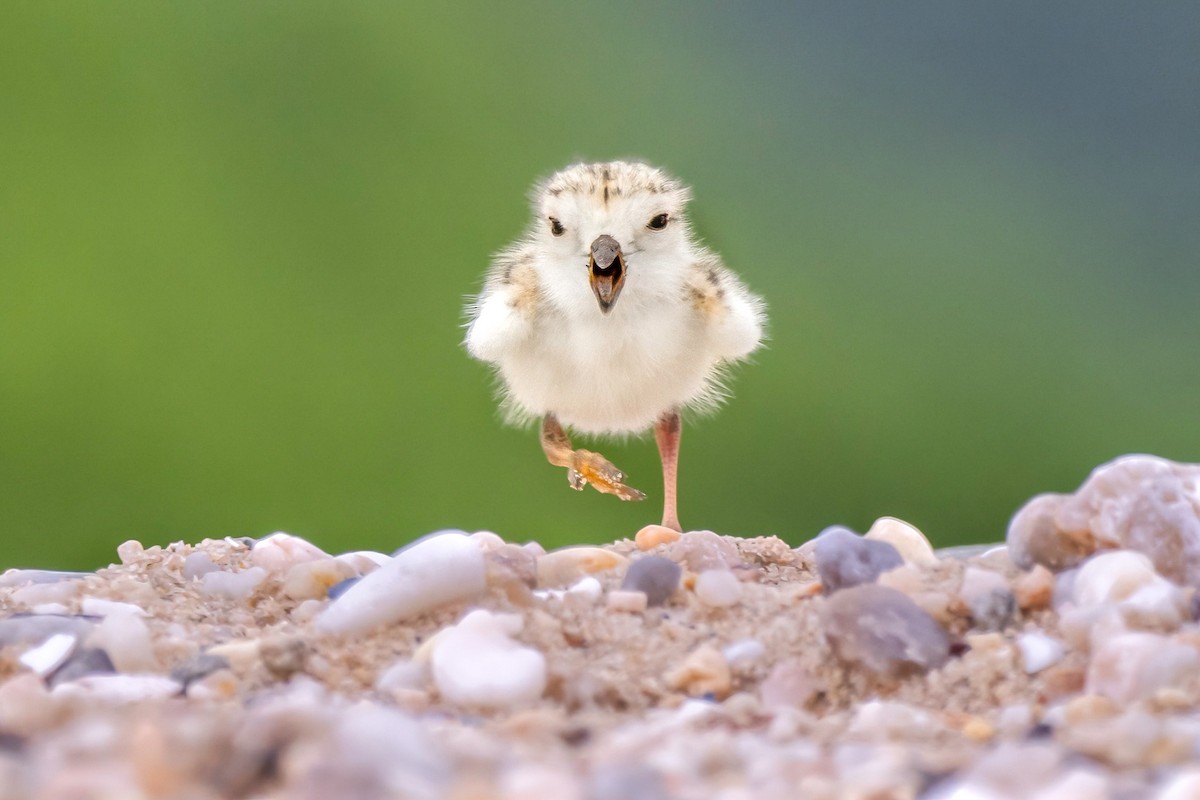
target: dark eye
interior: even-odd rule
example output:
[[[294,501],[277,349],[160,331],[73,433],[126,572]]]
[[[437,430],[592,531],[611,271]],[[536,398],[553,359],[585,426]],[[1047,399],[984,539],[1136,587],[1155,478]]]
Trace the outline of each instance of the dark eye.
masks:
[[[667,213],[661,213],[652,218],[647,225],[648,228],[654,230],[662,230],[667,226],[669,218]]]
[[[557,237],[561,236],[565,233],[565,229],[561,222],[557,218],[551,217],[549,218],[551,234]]]

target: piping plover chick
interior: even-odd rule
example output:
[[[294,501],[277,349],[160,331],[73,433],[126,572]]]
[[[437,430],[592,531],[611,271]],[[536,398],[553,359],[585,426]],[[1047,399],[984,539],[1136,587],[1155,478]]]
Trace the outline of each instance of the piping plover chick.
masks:
[[[511,421],[541,418],[541,445],[550,463],[567,469],[569,486],[580,491],[587,484],[625,500],[641,500],[646,495],[624,483],[625,475],[599,454],[573,447],[564,428],[583,434],[639,434],[653,427],[661,459],[664,485],[663,525],[680,531],[676,491],[682,411],[712,410],[724,396],[723,368],[752,354],[761,344],[765,319],[764,303],[692,235],[685,212],[691,191],[678,180],[644,163],[616,162],[572,165],[534,187],[532,225],[518,241],[494,256],[481,292],[468,309],[469,323],[465,344],[471,356],[494,365],[500,379],[503,402]]]

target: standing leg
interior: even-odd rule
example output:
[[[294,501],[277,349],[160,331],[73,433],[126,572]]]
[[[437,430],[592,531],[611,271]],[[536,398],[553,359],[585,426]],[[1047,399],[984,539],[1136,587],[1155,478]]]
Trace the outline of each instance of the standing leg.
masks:
[[[645,494],[624,484],[625,475],[612,464],[597,453],[581,449],[575,450],[561,425],[552,413],[544,416],[540,440],[544,453],[551,464],[567,468],[568,482],[573,489],[582,490],[588,483],[601,492],[617,495],[623,500],[641,500],[645,498]]]
[[[681,419],[678,412],[672,412],[660,418],[655,427],[655,436],[661,458],[664,488],[664,507],[662,525],[677,531],[682,531],[677,512],[677,482],[678,460],[681,431]]]

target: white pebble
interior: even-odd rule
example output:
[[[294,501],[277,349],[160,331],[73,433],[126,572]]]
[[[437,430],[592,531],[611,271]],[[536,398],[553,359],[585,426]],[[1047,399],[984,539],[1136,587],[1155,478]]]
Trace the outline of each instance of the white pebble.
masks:
[[[220,569],[211,559],[208,554],[202,551],[197,551],[187,556],[184,560],[182,571],[183,577],[187,580],[197,579],[210,572],[216,571]]]
[[[333,585],[357,575],[351,564],[332,558],[323,558],[294,564],[287,572],[281,587],[284,595],[294,600],[323,599]]]
[[[416,690],[421,690],[425,689],[430,676],[430,668],[427,661],[407,658],[402,658],[381,672],[375,683],[375,688],[381,691],[390,691],[399,689]]]
[[[67,580],[51,583],[35,583],[15,590],[10,597],[16,603],[29,606],[34,606],[57,603],[61,604],[70,602],[81,590],[82,581]]]
[[[546,660],[538,650],[524,646],[511,638],[524,624],[519,615],[497,614],[484,610],[470,612],[458,625],[441,631],[431,657],[432,677],[441,696],[449,702],[466,706],[490,708],[510,708],[530,703],[541,697],[546,685]]]
[[[256,542],[250,554],[250,559],[253,565],[271,572],[284,573],[296,564],[330,557],[324,551],[302,538],[282,532],[276,532]]]
[[[135,604],[94,597],[87,597],[81,601],[81,612],[86,615],[104,617],[114,614],[129,614],[141,617],[147,616],[147,612],[141,607]]]
[[[144,553],[144,547],[138,540],[128,540],[117,547],[117,553],[122,564],[129,564]]]
[[[22,654],[19,660],[22,664],[38,675],[43,677],[52,672],[66,660],[74,650],[78,641],[77,637],[69,634],[61,633],[52,636],[39,646],[31,649]]]
[[[502,537],[491,531],[483,530],[470,534],[469,537],[478,544],[485,551],[492,550],[504,546],[505,542]]]
[[[88,638],[88,644],[102,649],[109,655],[117,672],[149,672],[158,669],[159,665],[154,653],[153,642],[149,628],[140,615],[132,612],[114,610],[109,613]]]
[[[1194,800],[1200,796],[1200,767],[1190,766],[1184,768],[1170,777],[1160,790],[1156,800]]]
[[[267,577],[267,572],[264,568],[256,566],[238,572],[216,571],[205,574],[201,579],[201,591],[204,595],[238,601],[248,600],[253,594],[255,590]]]
[[[1156,634],[1141,632],[1129,632],[1111,636],[1092,654],[1086,677],[1086,688],[1089,693],[1103,695],[1121,704],[1127,704],[1150,697],[1159,689],[1183,686],[1200,668],[1200,656],[1194,648]]]
[[[581,579],[570,587],[567,591],[568,595],[579,597],[592,602],[598,601],[603,592],[603,587],[597,579],[591,576],[588,576]]]
[[[51,692],[51,696],[83,697],[88,699],[118,703],[127,703],[174,696],[182,692],[182,684],[172,679],[158,675],[135,674],[131,675],[117,674],[103,674],[99,675],[89,675],[70,681],[58,684]]]
[[[634,613],[642,613],[648,608],[648,598],[644,592],[627,590],[614,590],[608,593],[606,601],[607,608],[616,611]]]
[[[351,566],[357,575],[361,576],[367,574],[388,563],[392,557],[376,551],[354,551],[336,556],[337,560]]]
[[[729,644],[722,649],[722,653],[726,661],[732,666],[737,666],[754,662],[761,658],[766,653],[766,649],[762,642],[757,639],[744,639]]]
[[[1024,633],[1017,637],[1016,644],[1021,654],[1024,669],[1027,674],[1034,674],[1043,670],[1058,662],[1064,655],[1065,649],[1062,643],[1054,638],[1038,632]]]
[[[468,600],[482,593],[486,587],[486,571],[484,553],[477,543],[463,533],[447,533],[424,539],[399,553],[385,565],[365,576],[331,603],[314,623],[318,631],[328,634],[358,634],[377,627],[397,622],[453,602]]]
[[[929,541],[920,530],[908,523],[894,517],[881,517],[875,521],[865,535],[866,539],[886,542],[894,546],[906,563],[918,566],[933,566],[938,560]]]
[[[1081,567],[1074,580],[1073,590],[1075,602],[1082,607],[1096,606],[1103,603],[1123,600],[1141,588],[1163,580],[1156,572],[1150,559],[1143,554],[1131,551],[1113,551],[1100,554],[1091,558]]]
[[[694,591],[698,599],[707,606],[721,608],[735,605],[742,597],[742,586],[736,575],[732,571],[724,569],[710,569],[700,573],[695,580]]]

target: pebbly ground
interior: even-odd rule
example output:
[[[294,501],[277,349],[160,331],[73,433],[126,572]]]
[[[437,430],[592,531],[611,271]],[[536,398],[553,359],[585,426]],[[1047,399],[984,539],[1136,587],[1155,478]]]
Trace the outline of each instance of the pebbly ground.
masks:
[[[745,539],[648,527],[632,539],[547,553],[536,543],[511,543],[492,533],[440,532],[396,553],[329,554],[294,536],[118,548],[119,563],[91,574],[12,570],[0,577],[0,800],[35,798],[646,798],[1200,798],[1200,631],[1194,587],[1200,577],[1200,467],[1131,456],[1098,469],[1075,494],[1037,497],[1015,516],[1006,544],[935,552],[917,529],[882,518],[864,536],[836,527],[796,549],[773,537]]]

